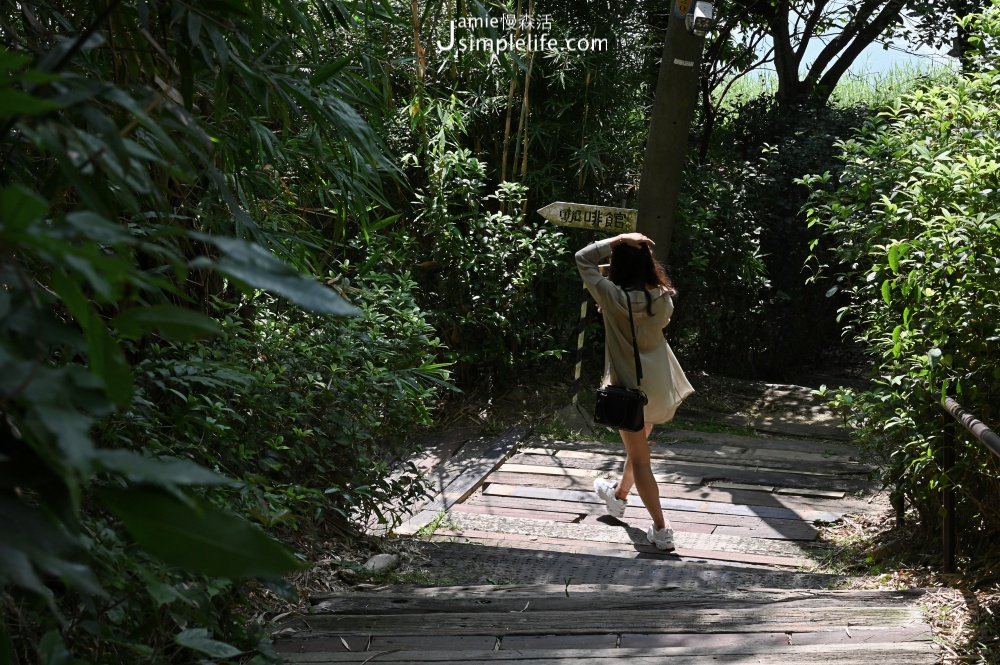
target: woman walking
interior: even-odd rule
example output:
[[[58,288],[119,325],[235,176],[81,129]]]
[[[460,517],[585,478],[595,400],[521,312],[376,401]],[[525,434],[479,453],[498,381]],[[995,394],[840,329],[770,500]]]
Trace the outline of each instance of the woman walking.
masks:
[[[595,491],[606,504],[608,514],[619,518],[624,515],[628,494],[634,485],[653,522],[647,532],[648,541],[662,551],[673,549],[673,531],[665,520],[661,508],[657,483],[651,469],[648,437],[653,425],[671,420],[678,406],[693,390],[662,333],[673,312],[672,296],[677,294],[663,268],[651,255],[652,240],[640,233],[628,233],[593,243],[576,253],[577,267],[585,284],[603,313],[605,333],[605,369],[601,386],[612,385],[630,388],[638,388],[629,314],[630,307],[634,319],[635,335],[642,368],[641,388],[649,400],[644,410],[645,429],[635,432],[619,430],[627,455],[620,481],[616,484],[603,478],[594,482]],[[598,264],[610,256],[611,260],[607,277],[603,276]]]

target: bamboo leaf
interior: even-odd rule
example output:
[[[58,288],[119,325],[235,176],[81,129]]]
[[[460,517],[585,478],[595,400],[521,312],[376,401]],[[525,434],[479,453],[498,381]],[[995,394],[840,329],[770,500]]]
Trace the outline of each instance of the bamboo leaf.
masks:
[[[232,513],[226,512],[201,499],[192,498],[186,503],[173,496],[150,489],[134,487],[127,489],[105,489],[100,492],[101,499],[122,521],[129,532],[144,549],[168,563],[197,573],[225,578],[276,577],[302,568],[286,547]]]
[[[217,237],[195,232],[194,236],[217,247],[223,254],[218,260],[201,257],[191,264],[195,267],[210,267],[253,287],[281,296],[302,307],[315,313],[339,316],[354,316],[359,314],[358,310],[349,304],[334,291],[277,259],[272,253],[256,244],[232,238]]]
[[[109,396],[118,406],[125,407],[130,403],[133,393],[133,382],[131,368],[122,350],[98,315],[92,311],[85,326],[88,354],[88,365],[95,374],[103,379]]]
[[[187,486],[213,486],[236,485],[237,481],[215,472],[192,461],[170,457],[151,458],[142,456],[134,451],[120,450],[97,450],[95,460],[103,470],[119,474],[134,482],[153,484],[171,488],[176,485]]]
[[[334,76],[353,60],[354,56],[350,55],[341,58],[320,68],[312,77],[310,80],[311,85],[318,86],[326,82]]]
[[[208,630],[203,628],[185,630],[178,634],[174,640],[177,644],[194,650],[214,658],[231,658],[243,653],[241,650],[227,643],[209,638]]]
[[[110,321],[110,326],[115,329],[125,338],[136,339],[154,331],[171,340],[188,341],[220,333],[222,328],[212,319],[192,310],[171,305],[159,305],[150,307],[136,307],[125,311]]]

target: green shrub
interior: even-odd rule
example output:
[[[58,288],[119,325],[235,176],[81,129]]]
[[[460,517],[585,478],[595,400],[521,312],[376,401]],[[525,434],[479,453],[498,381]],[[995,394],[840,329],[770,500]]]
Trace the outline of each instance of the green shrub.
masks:
[[[835,191],[824,191],[830,175],[809,177],[806,182],[817,189],[806,210],[811,224],[822,226],[830,241],[832,255],[820,254],[814,262],[824,276],[836,275],[830,291],[844,290],[851,299],[842,312],[852,332],[876,357],[875,388],[868,392],[839,391],[838,397],[862,439],[882,462],[898,510],[908,502],[929,532],[938,528],[941,487],[950,486],[959,491],[960,538],[970,550],[987,545],[1000,528],[1000,516],[995,509],[1000,493],[997,460],[966,436],[959,437],[957,469],[946,475],[940,465],[939,450],[947,420],[938,402],[950,394],[988,423],[1000,423],[1000,254],[1000,138],[995,129],[1000,123],[1000,73],[993,71],[968,76],[951,85],[929,87],[903,97],[841,145],[844,168]],[[998,17],[995,11],[975,28],[998,35]]]
[[[765,95],[734,103],[724,109],[714,138],[716,144],[703,162],[686,170],[671,253],[671,269],[680,291],[673,334],[678,341],[678,350],[689,364],[732,376],[775,377],[813,361],[821,351],[839,341],[835,318],[837,301],[825,297],[823,289],[807,283],[801,267],[818,232],[808,228],[800,210],[810,191],[794,181],[806,173],[837,169],[835,143],[872,112],[866,107],[779,109],[772,96]]]
[[[449,349],[446,359],[456,362],[462,383],[497,375],[510,375],[519,364],[561,354],[565,342],[558,333],[567,324],[564,315],[578,305],[578,282],[564,235],[550,226],[538,226],[525,222],[524,209],[526,190],[521,184],[505,182],[493,194],[486,194],[485,165],[457,142],[466,125],[466,110],[456,99],[438,108],[436,129],[427,153],[428,187],[417,193],[416,216],[407,229],[414,239],[407,248],[413,263],[422,267],[416,276],[421,285],[421,301]],[[417,159],[411,155],[403,161]]]
[[[405,505],[422,492],[415,471],[391,474],[403,450],[404,436],[414,428],[430,425],[439,387],[448,386],[448,371],[434,360],[440,343],[414,301],[414,284],[408,275],[367,274],[350,286],[340,279],[340,290],[361,312],[361,316],[343,320],[309,316],[262,294],[238,307],[215,301],[223,335],[199,344],[152,344],[136,367],[136,399],[131,410],[110,423],[109,443],[142,448],[154,454],[169,454],[190,459],[247,482],[242,494],[244,510],[269,526],[282,520],[292,526],[322,518],[326,511],[366,522],[374,515],[382,523],[395,520],[382,508],[395,498]],[[253,314],[250,321],[240,318],[241,311]]]
[[[764,315],[764,301],[770,285],[760,247],[761,228],[749,214],[745,201],[748,183],[740,167],[712,164],[698,170],[682,193],[671,249],[670,275],[679,292],[675,299],[675,313],[667,333],[686,367],[723,371],[728,375],[753,374],[757,352],[755,331]]]

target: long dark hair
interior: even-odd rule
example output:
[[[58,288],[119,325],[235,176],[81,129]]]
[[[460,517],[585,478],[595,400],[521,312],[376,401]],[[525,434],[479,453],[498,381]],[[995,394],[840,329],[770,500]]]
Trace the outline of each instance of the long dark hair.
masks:
[[[655,285],[663,288],[669,295],[673,296],[677,293],[663,266],[654,257],[647,243],[642,243],[640,249],[625,243],[620,243],[612,249],[608,279],[622,288],[633,290],[645,290],[646,285]],[[651,299],[647,291],[647,313],[651,315]]]

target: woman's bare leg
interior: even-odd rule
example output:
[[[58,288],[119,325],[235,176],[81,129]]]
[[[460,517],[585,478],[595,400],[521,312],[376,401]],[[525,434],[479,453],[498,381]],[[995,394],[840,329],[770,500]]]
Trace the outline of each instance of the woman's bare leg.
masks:
[[[630,476],[657,530],[665,528],[665,523],[660,502],[658,487],[650,465],[650,456],[647,438],[648,424],[646,430],[635,432],[619,431],[627,452],[627,471],[631,471]],[[619,491],[615,494],[621,498],[623,486],[619,483]]]
[[[618,488],[615,494],[616,498],[622,499],[626,498],[628,494],[631,490],[634,484],[634,475],[630,466],[628,456],[623,466],[622,477],[618,484]],[[648,443],[648,437],[653,427],[653,423],[645,423],[645,435]]]

